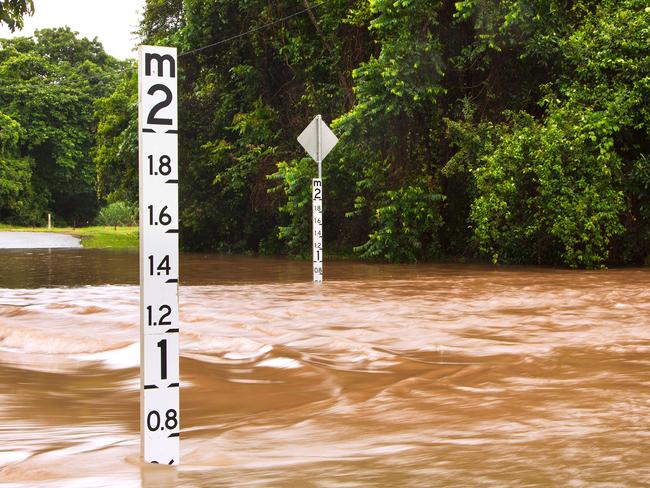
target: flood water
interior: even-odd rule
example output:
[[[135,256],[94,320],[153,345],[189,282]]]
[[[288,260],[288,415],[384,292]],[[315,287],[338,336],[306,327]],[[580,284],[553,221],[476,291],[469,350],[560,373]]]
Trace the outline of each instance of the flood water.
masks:
[[[136,253],[82,250],[0,251],[0,487],[249,487],[555,486],[590,487],[643,486],[650,483],[650,269],[634,269],[585,272],[549,269],[454,265],[389,266],[346,262],[326,263],[324,286],[310,284],[310,263],[280,259],[186,255],[181,257],[181,467],[144,466],[139,463],[139,327]]]
[[[48,232],[10,232],[0,231],[0,249],[29,249],[73,248],[77,248],[81,247],[80,239],[76,237],[64,234],[59,234]]]

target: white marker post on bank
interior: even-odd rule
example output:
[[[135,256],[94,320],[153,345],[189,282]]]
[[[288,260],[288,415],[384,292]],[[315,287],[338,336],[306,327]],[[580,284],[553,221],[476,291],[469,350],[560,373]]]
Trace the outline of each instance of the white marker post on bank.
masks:
[[[179,262],[178,235],[179,223],[178,200],[178,161],[177,54],[175,48],[143,45],[138,48],[139,114],[139,208],[140,276],[141,407],[140,414],[141,452],[144,462],[176,465],[180,462],[179,363],[179,317],[178,294]]]
[[[323,121],[321,115],[317,115],[298,137],[298,141],[311,157],[318,163],[318,178],[312,179],[312,239],[313,261],[313,283],[323,283],[323,260],[324,256],[323,239],[323,194],[322,171],[322,161],[339,141],[336,136]]]

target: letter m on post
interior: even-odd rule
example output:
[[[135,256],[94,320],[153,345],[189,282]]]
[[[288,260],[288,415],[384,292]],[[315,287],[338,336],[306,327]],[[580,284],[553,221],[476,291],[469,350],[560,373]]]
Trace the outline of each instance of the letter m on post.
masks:
[[[164,72],[165,62],[167,62],[169,66],[170,78],[176,78],[176,65],[173,56],[168,54],[162,55],[155,53],[145,53],[145,76],[152,76],[152,67],[154,60],[156,63],[156,70],[154,74],[160,77],[164,76]]]

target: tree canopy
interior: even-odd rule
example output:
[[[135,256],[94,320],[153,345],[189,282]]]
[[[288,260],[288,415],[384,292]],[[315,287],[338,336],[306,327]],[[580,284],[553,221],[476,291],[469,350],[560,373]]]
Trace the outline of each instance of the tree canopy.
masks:
[[[24,23],[23,18],[26,15],[32,15],[34,11],[33,0],[0,0],[0,23],[6,24],[12,32],[23,27]]]
[[[20,213],[12,213],[8,210],[16,207],[1,199],[0,206],[6,214],[5,219],[32,224],[44,221],[48,209],[65,221],[85,221],[93,218],[98,208],[96,196],[96,171],[90,154],[95,144],[96,120],[92,114],[95,100],[114,91],[119,63],[105,53],[98,41],[78,38],[69,28],[39,30],[32,38],[20,37],[0,42],[0,106],[6,121],[14,127],[10,152],[14,161],[22,161],[22,192],[18,197],[24,204]]]

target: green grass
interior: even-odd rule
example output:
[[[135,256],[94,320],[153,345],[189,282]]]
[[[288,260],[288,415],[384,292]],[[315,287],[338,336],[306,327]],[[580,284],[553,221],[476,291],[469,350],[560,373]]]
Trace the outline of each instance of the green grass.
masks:
[[[22,231],[39,232],[51,232],[67,234],[80,237],[83,248],[109,248],[122,249],[137,248],[139,243],[138,236],[138,227],[109,227],[99,226],[79,228],[74,229],[70,227],[48,229],[41,227],[34,228],[26,227],[18,227],[0,224],[0,231],[7,231],[18,232]]]

